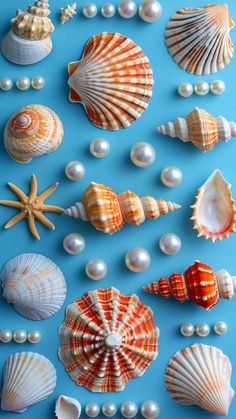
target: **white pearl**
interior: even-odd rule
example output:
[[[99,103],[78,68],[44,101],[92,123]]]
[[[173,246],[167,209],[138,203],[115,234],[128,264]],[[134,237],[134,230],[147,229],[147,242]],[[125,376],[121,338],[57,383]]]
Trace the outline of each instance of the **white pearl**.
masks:
[[[206,96],[204,95],[208,94],[210,88],[208,83],[205,81],[198,81],[194,86],[194,90],[197,95],[202,96]]]
[[[139,14],[141,19],[149,23],[151,23],[155,22],[159,20],[162,14],[162,7],[160,3],[158,1],[154,0],[144,0],[140,7],[139,8]]]
[[[219,321],[214,324],[214,330],[216,334],[221,335],[225,334],[228,330],[228,326],[227,323],[226,323],[222,321]]]
[[[180,96],[185,97],[190,97],[193,93],[193,89],[194,91],[193,87],[191,83],[185,82],[186,83],[181,83],[178,87],[178,92]]]
[[[104,415],[104,416],[108,417],[112,417],[116,415],[117,411],[117,407],[116,407],[115,403],[111,402],[106,402],[108,403],[104,403],[102,407],[102,412]]]
[[[127,19],[131,18],[135,16],[137,12],[137,7],[136,3],[132,0],[122,0],[118,8],[118,11],[121,17]]]
[[[25,342],[27,339],[27,332],[25,330],[21,329],[17,329],[13,334],[13,338],[15,342],[20,344]]]
[[[17,88],[22,91],[25,91],[29,89],[31,84],[30,79],[26,76],[22,76],[17,79],[16,84]]]
[[[209,325],[205,323],[202,323],[198,325],[197,326],[195,330],[196,334],[201,337],[205,337],[209,335],[210,331],[210,329]]]
[[[85,245],[85,241],[82,235],[81,235],[77,233],[70,233],[64,238],[63,243],[64,250],[68,253],[72,255],[77,255],[84,251]]]
[[[85,412],[88,417],[94,417],[98,416],[100,412],[100,408],[98,404],[96,403],[89,403],[87,404],[86,404],[85,408]]]
[[[136,404],[137,403],[135,403],[131,401],[128,401],[123,403],[120,410],[123,417],[128,418],[132,418],[136,416],[138,412],[138,408]]]
[[[101,12],[102,16],[106,18],[110,18],[114,16],[116,11],[116,10],[115,6],[111,3],[107,3],[103,4],[101,8]]]
[[[99,280],[106,276],[108,270],[107,265],[103,260],[99,259],[91,259],[86,265],[85,270],[88,277],[93,280]]]
[[[161,251],[167,255],[173,255],[179,252],[181,248],[181,240],[179,236],[173,233],[167,233],[162,236],[159,242],[159,244]]]
[[[134,272],[142,272],[148,268],[150,264],[150,256],[146,249],[138,247],[132,249],[127,252],[125,259],[125,263],[128,269]]]
[[[141,407],[141,412],[143,416],[147,419],[153,419],[159,416],[160,412],[160,408],[159,404],[155,401],[151,400],[148,400],[143,403]]]
[[[43,89],[45,86],[45,79],[41,76],[34,76],[31,80],[31,85],[34,89],[39,90]]]
[[[90,151],[93,156],[97,158],[102,158],[108,155],[110,148],[109,142],[105,139],[101,138],[97,138],[91,142],[90,147]]]
[[[183,323],[180,328],[180,332],[183,336],[188,337],[192,336],[194,334],[195,330],[194,325],[190,323]]]
[[[81,162],[77,161],[72,161],[68,163],[65,168],[65,173],[68,178],[73,181],[77,181],[82,179],[84,177],[85,173],[85,168],[83,164]]]
[[[0,89],[4,91],[8,91],[12,89],[13,85],[13,83],[11,79],[7,77],[5,78],[0,79]]]
[[[36,330],[31,330],[28,334],[28,341],[33,344],[36,344],[40,342],[41,340],[41,336],[42,338],[40,331]]]
[[[149,166],[154,162],[156,157],[156,153],[152,145],[146,142],[141,142],[136,144],[132,147],[132,148],[130,152],[130,157],[133,164],[139,167],[144,168],[145,168]]]
[[[174,166],[168,166],[164,168],[161,173],[161,180],[164,185],[168,187],[175,187],[181,183],[183,178],[182,172],[181,171],[178,167]]]
[[[97,14],[97,8],[96,4],[95,4],[91,2],[87,4],[83,7],[83,15],[87,18],[94,18]]]
[[[8,343],[11,342],[13,336],[11,331],[7,329],[0,331],[0,342],[4,343]]]
[[[225,89],[225,83],[221,80],[214,80],[210,85],[210,89],[213,94],[218,95],[224,93]]]

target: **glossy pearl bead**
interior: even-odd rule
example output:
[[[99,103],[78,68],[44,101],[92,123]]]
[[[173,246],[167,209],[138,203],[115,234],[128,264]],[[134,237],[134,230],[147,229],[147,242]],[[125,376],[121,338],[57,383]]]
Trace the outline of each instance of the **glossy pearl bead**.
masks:
[[[214,332],[219,335],[223,335],[224,334],[228,331],[228,327],[227,323],[226,323],[222,321],[219,321],[214,324]]]
[[[179,252],[181,248],[181,240],[179,236],[173,233],[167,233],[162,236],[159,242],[159,244],[161,251],[167,255],[173,255]]]
[[[139,14],[141,19],[149,23],[151,23],[155,22],[159,20],[162,14],[162,7],[160,3],[158,1],[154,0],[144,0],[140,7],[139,8]]]
[[[201,81],[197,82],[194,86],[194,90],[197,95],[202,96],[206,96],[204,95],[208,94],[210,88],[208,83],[205,81]]]
[[[117,407],[116,407],[115,403],[111,402],[106,402],[108,403],[104,403],[102,407],[102,412],[104,415],[104,416],[108,417],[112,417],[116,415],[117,411]]]
[[[182,181],[183,177],[181,170],[178,167],[174,166],[168,166],[164,168],[161,173],[161,180],[164,185],[168,187],[175,187],[179,185]]]
[[[13,334],[13,338],[15,342],[20,344],[25,342],[27,339],[27,334],[25,330],[21,329],[17,329]]]
[[[195,330],[196,334],[201,337],[205,337],[209,335],[210,331],[210,329],[209,325],[205,323],[202,323],[198,325],[197,326]]]
[[[31,84],[32,88],[37,89],[35,90],[40,90],[44,88],[45,86],[45,79],[41,76],[34,76],[31,80]]]
[[[12,89],[13,85],[13,83],[11,79],[7,77],[6,78],[2,78],[0,81],[0,89],[4,91],[8,91]]]
[[[221,80],[214,80],[210,85],[210,89],[212,93],[216,95],[220,95],[220,94],[224,93],[225,89],[225,83]]]
[[[133,17],[136,15],[137,11],[137,7],[136,3],[132,0],[122,0],[118,8],[118,12],[122,18],[128,19]]]
[[[159,416],[160,414],[160,408],[159,404],[155,401],[151,400],[148,400],[143,403],[141,407],[141,412],[144,418],[149,419],[153,419]]]
[[[90,147],[90,151],[93,156],[97,158],[102,158],[108,155],[110,150],[110,146],[108,141],[105,139],[101,138],[97,138],[91,142]]]
[[[22,76],[17,79],[16,84],[17,88],[22,91],[25,91],[29,89],[31,85],[30,79],[26,76]]]
[[[116,10],[115,6],[111,3],[105,3],[101,8],[101,12],[102,16],[106,18],[110,18],[114,16],[116,11]]]
[[[187,82],[183,83],[181,83],[178,87],[178,92],[181,97],[190,97],[193,93],[194,90],[192,84]]]
[[[65,173],[68,179],[73,180],[71,181],[76,181],[80,180],[84,177],[85,173],[85,168],[83,164],[81,162],[77,161],[72,161],[68,163],[65,168]]]
[[[82,235],[81,235],[77,233],[70,233],[64,238],[63,243],[64,250],[68,253],[72,255],[77,255],[84,251],[85,245],[85,241]]]
[[[100,412],[100,408],[98,404],[96,403],[88,403],[85,407],[85,412],[88,417],[96,417],[98,416]]]
[[[138,247],[132,249],[127,252],[125,259],[125,263],[128,269],[134,272],[142,272],[146,270],[149,267],[150,263],[150,256],[146,249]]]
[[[183,323],[180,327],[180,332],[183,336],[188,337],[192,336],[194,334],[195,330],[194,325],[191,323]]]
[[[0,342],[4,343],[8,343],[12,341],[13,336],[11,331],[7,329],[0,331]]]
[[[31,330],[28,334],[28,341],[33,344],[36,344],[40,342],[41,340],[41,336],[42,338],[40,331],[36,330]]]
[[[96,4],[95,4],[91,2],[91,3],[86,4],[83,8],[83,15],[87,18],[94,18],[97,14],[97,8]]]
[[[103,260],[99,259],[92,259],[86,264],[85,271],[86,273],[89,278],[93,280],[99,280],[105,277],[107,273],[108,270],[107,265]]]
[[[130,152],[130,157],[133,164],[141,168],[145,168],[149,166],[154,162],[156,157],[156,153],[152,145],[146,142],[140,142],[133,146]]]
[[[123,403],[120,410],[123,417],[128,418],[132,418],[136,416],[138,412],[138,408],[136,404],[137,403],[135,403],[131,401],[128,401]]]

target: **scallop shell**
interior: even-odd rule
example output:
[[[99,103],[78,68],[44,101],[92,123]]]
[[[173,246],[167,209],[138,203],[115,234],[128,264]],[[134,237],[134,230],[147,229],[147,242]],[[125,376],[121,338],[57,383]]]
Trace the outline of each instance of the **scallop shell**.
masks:
[[[165,378],[165,382],[168,390],[171,397],[179,403],[186,405],[197,405],[209,412],[219,415],[227,416],[230,404],[234,396],[234,392],[230,384],[231,373],[232,369],[231,364],[227,356],[218,348],[211,346],[199,344],[195,344],[177,352],[171,359],[167,367]]]
[[[81,414],[81,406],[79,402],[74,398],[69,397],[64,395],[60,395],[62,396],[59,396],[56,402],[55,409],[55,414],[58,419],[79,419],[79,418]]]
[[[191,218],[194,222],[194,227],[198,232],[198,237],[203,236],[207,239],[211,238],[211,241],[222,240],[222,238],[228,238],[230,233],[235,231],[236,211],[234,205],[234,200],[231,193],[231,186],[224,178],[221,172],[217,168],[198,191],[195,204],[192,207],[194,210]]]
[[[60,21],[61,19],[61,24],[63,24],[67,22],[71,19],[72,19],[75,14],[77,13],[76,10],[77,4],[75,3],[72,4],[67,6],[63,8],[61,8],[61,14]]]
[[[212,74],[222,69],[231,61],[234,51],[234,47],[230,35],[230,30],[234,27],[234,23],[229,13],[227,4],[211,4],[200,8],[192,7],[188,8],[184,8],[178,11],[172,16],[167,25],[165,33],[166,44],[169,52],[176,63],[183,69],[190,73],[198,75],[205,75]]]
[[[122,391],[129,380],[141,376],[157,355],[157,347],[159,330],[154,324],[152,310],[141,303],[138,297],[134,294],[127,296],[113,288],[92,290],[67,307],[66,319],[58,331],[61,341],[61,347],[59,351],[59,357],[71,377],[78,385],[87,387],[90,391],[99,392]]]
[[[52,363],[46,358],[38,353],[28,352],[23,352],[19,353],[16,353],[8,357],[4,367],[3,386],[1,394],[1,409],[7,411],[22,413],[30,406],[47,398],[54,390],[57,378],[55,369]]]
[[[3,295],[6,299],[8,303],[12,303],[17,311],[23,316],[32,320],[40,320],[48,318],[57,312],[63,304],[66,296],[66,285],[64,277],[58,266],[51,260],[39,254],[27,253],[15,257],[6,263],[0,274],[0,279],[3,289]]]
[[[12,115],[6,125],[4,133],[4,144],[7,151],[12,158],[18,162],[22,163],[26,163],[32,160],[33,158],[48,154],[56,150],[61,143],[64,133],[63,125],[60,119],[54,111],[47,107],[42,105],[29,105],[18,110]]]
[[[118,33],[104,32],[91,37],[85,47],[82,58],[80,61],[70,63],[68,68],[70,92],[69,97],[70,101],[82,103],[91,122],[99,128],[111,130],[116,130],[129,127],[134,121],[140,117],[142,113],[148,106],[148,102],[152,94],[152,86],[154,82],[152,76],[152,70],[150,66],[149,61],[139,46],[135,44],[132,40]]]

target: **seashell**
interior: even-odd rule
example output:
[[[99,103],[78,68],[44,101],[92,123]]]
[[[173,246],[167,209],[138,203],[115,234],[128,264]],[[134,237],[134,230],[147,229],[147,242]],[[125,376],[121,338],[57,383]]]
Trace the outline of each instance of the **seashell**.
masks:
[[[186,118],[182,118],[178,117],[174,122],[169,122],[166,124],[157,127],[157,131],[162,134],[167,135],[173,138],[178,138],[184,142],[190,141],[199,149],[203,152],[209,151],[215,147],[219,140],[222,140],[228,142],[231,137],[236,137],[236,123],[228,120],[221,116],[215,118],[204,110],[196,107],[192,112],[188,114]]]
[[[229,234],[235,231],[236,211],[234,205],[234,200],[231,193],[231,186],[224,178],[221,172],[217,168],[211,175],[198,191],[195,204],[192,207],[194,210],[191,218],[194,222],[194,227],[198,232],[198,237],[203,236],[207,239],[211,239],[212,243],[223,238],[229,238]]]
[[[140,117],[143,112],[148,106],[148,102],[152,94],[153,79],[152,72],[148,59],[144,54],[140,47],[130,39],[118,33],[104,32],[91,37],[85,47],[81,61],[71,62],[68,67],[69,77],[68,83],[70,87],[70,91],[69,98],[71,102],[82,103],[91,122],[99,128],[111,130],[116,130],[129,127],[134,121]]]
[[[195,263],[188,268],[183,275],[178,273],[173,273],[169,279],[163,278],[147,285],[142,289],[145,291],[156,295],[160,295],[166,298],[174,298],[181,302],[189,300],[209,311],[215,304],[217,304],[220,298],[229,300],[232,299],[236,291],[236,276],[231,276],[226,270],[222,270],[215,272],[207,265],[195,260]]]
[[[64,134],[64,130],[62,122],[56,113],[46,106],[40,105],[29,105],[18,110],[12,115],[6,125],[4,133],[4,144],[7,151],[12,158],[18,162],[22,163],[26,163],[32,160],[33,158],[48,154],[56,150],[61,143]]]
[[[110,187],[92,182],[88,188],[86,189],[81,202],[76,203],[65,211],[66,214],[75,218],[79,218],[84,221],[88,221],[89,220],[96,229],[108,234],[111,234],[121,229],[125,223],[136,225],[142,224],[146,218],[155,219],[161,215],[178,209],[181,205],[160,199],[155,199],[148,195],[140,198],[135,193],[128,191],[121,193],[123,194],[116,195]]]
[[[59,396],[56,402],[55,409],[55,414],[58,419],[79,419],[79,418],[81,414],[81,406],[79,402],[74,398],[63,395],[62,395],[60,396]]]
[[[3,295],[8,303],[12,303],[17,311],[23,316],[32,320],[40,320],[45,319],[53,315],[60,309],[64,302],[66,294],[66,285],[64,277],[58,266],[48,258],[38,254],[26,253],[15,257],[6,263],[0,274],[0,282],[3,288]]]
[[[153,321],[153,314],[150,307],[143,305],[135,294],[126,296],[114,288],[92,290],[67,307],[66,317],[59,330],[59,334],[61,341],[61,346],[59,350],[59,357],[72,379],[76,381],[77,385],[84,386],[95,392],[101,392],[122,391],[129,380],[141,376],[152,361],[156,358],[159,332]]]
[[[165,381],[167,388],[171,397],[179,403],[186,405],[197,405],[209,412],[219,415],[227,416],[230,404],[234,396],[234,391],[231,387],[230,382],[232,369],[231,364],[227,356],[219,349],[215,347],[197,343],[177,352],[170,360],[166,370]]]
[[[67,6],[63,8],[61,8],[61,14],[60,21],[61,19],[61,24],[63,24],[67,22],[74,17],[72,16],[76,14],[76,10],[77,4],[75,3],[72,4]]]
[[[234,51],[234,47],[230,35],[230,30],[234,27],[234,23],[229,13],[227,4],[210,4],[200,8],[193,7],[185,8],[178,11],[172,16],[167,25],[165,33],[166,44],[169,52],[175,62],[183,69],[190,73],[198,75],[209,75],[221,70],[231,61]]]
[[[43,400],[53,393],[57,381],[56,371],[52,363],[46,358],[38,353],[28,352],[23,352],[19,353],[16,353],[8,357],[4,367],[3,382],[3,386],[1,394],[1,410],[22,413],[30,406]]]

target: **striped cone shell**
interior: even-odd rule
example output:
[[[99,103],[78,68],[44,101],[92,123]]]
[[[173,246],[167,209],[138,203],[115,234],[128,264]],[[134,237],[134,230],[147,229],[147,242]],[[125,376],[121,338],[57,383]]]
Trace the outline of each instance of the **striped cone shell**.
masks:
[[[65,320],[59,330],[61,345],[59,352],[59,357],[71,377],[78,385],[83,386],[94,392],[115,392],[123,390],[127,382],[132,379],[141,376],[157,355],[159,330],[154,324],[152,310],[147,306],[143,305],[135,294],[126,296],[116,289],[112,288],[92,290],[67,307]]]

